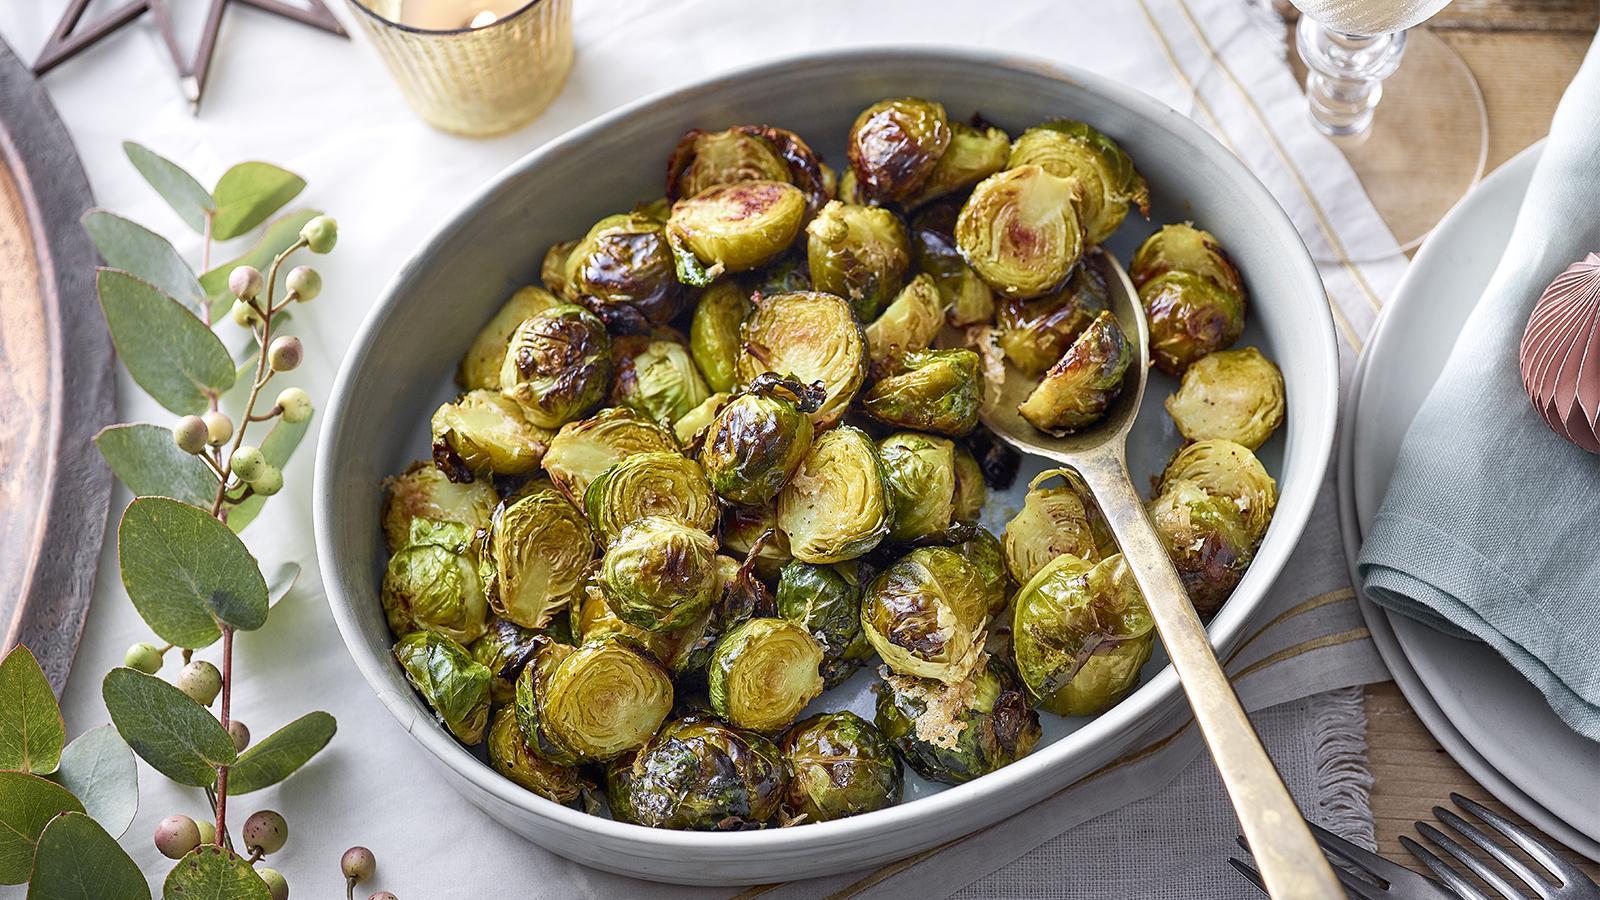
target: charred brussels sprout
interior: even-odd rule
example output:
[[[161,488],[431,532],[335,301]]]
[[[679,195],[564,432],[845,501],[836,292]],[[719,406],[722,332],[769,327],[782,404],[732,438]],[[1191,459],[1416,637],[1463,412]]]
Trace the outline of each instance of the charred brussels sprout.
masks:
[[[883,439],[877,444],[891,498],[892,521],[889,539],[902,544],[946,533],[955,519],[955,447],[948,439],[910,432],[900,432]]]
[[[1085,501],[1086,493],[1080,489],[1075,475],[1063,468],[1043,471],[1030,482],[1022,508],[1006,526],[1003,543],[1007,568],[1017,584],[1026,584],[1051,561],[1063,553],[1093,562],[1102,558],[1094,520],[1099,517],[1098,509]],[[1047,486],[1046,482],[1059,477],[1062,483]]]
[[[1006,168],[1011,146],[1010,138],[1003,130],[989,126],[977,126],[955,122],[950,124],[951,140],[926,179],[913,195],[904,200],[905,207],[914,208],[935,199],[969,187]]]
[[[391,631],[398,637],[418,629],[436,632],[462,644],[476,640],[487,628],[488,607],[475,531],[461,524],[414,519],[409,543],[389,559],[381,587],[381,599]]]
[[[554,747],[578,759],[604,762],[645,744],[659,727],[673,705],[673,686],[665,670],[623,638],[607,637],[571,650],[533,679],[533,699],[538,730]],[[523,695],[518,693],[519,714],[524,709]]]
[[[496,617],[490,620],[486,632],[467,647],[472,656],[492,672],[490,696],[493,704],[497,706],[509,703],[514,699],[514,682],[521,669],[532,656],[544,633],[539,630],[526,628],[504,619]]]
[[[824,650],[805,628],[781,618],[753,618],[731,629],[717,644],[708,663],[709,696],[713,712],[735,726],[761,732],[776,731],[790,724],[804,707],[824,690],[820,671]]]
[[[566,304],[540,312],[519,325],[510,340],[501,372],[501,391],[521,406],[528,421],[538,427],[554,429],[589,412],[603,400],[611,374],[610,343],[602,321],[581,307]]]
[[[953,514],[955,521],[962,523],[973,523],[979,519],[988,496],[988,489],[978,462],[971,452],[963,446],[957,446],[954,453],[953,468],[955,489]]]
[[[456,377],[457,383],[467,390],[498,390],[500,386],[500,374],[510,337],[521,322],[542,311],[560,304],[555,296],[543,288],[529,286],[518,289],[502,306],[478,334],[459,364]]]
[[[1179,450],[1169,462],[1161,477],[1157,492],[1164,492],[1170,483],[1180,480],[1191,481],[1209,494],[1229,501],[1238,511],[1251,547],[1256,546],[1265,534],[1277,502],[1276,483],[1249,449],[1227,440],[1206,440],[1189,444]]]
[[[1105,134],[1081,121],[1055,120],[1027,129],[1012,146],[1007,168],[1036,164],[1054,175],[1072,180],[1079,185],[1078,211],[1085,228],[1087,242],[1098,244],[1109,238],[1123,221],[1131,204],[1148,216],[1149,193],[1147,184],[1134,168],[1129,156]]]
[[[866,637],[892,671],[955,685],[969,678],[980,663],[990,599],[979,572],[956,551],[946,547],[922,547],[907,554],[872,581],[863,594],[861,616]]]
[[[536,471],[552,436],[551,432],[533,425],[526,419],[520,406],[499,392],[491,390],[474,390],[465,394],[455,402],[444,404],[432,415],[431,426],[435,463],[454,481],[469,481],[475,476],[502,475],[527,475]]]
[[[512,708],[506,705],[495,712],[488,733],[487,748],[490,765],[498,772],[521,787],[559,804],[568,805],[577,799],[584,786],[577,768],[555,764],[541,757],[528,746]]]
[[[595,548],[581,513],[555,490],[535,486],[509,498],[495,512],[489,538],[489,550],[495,573],[492,603],[497,615],[529,628],[544,628],[579,588]]]
[[[590,643],[609,636],[620,636],[642,647],[658,660],[669,660],[678,649],[680,635],[675,632],[653,632],[626,623],[613,612],[600,586],[592,581],[583,588],[574,619],[574,630],[578,643]]]
[[[860,321],[870,321],[901,288],[910,260],[910,247],[906,231],[896,215],[888,209],[830,201],[807,226],[807,249],[812,289],[847,298]]]
[[[722,516],[720,534],[723,548],[729,552],[743,556],[755,551],[754,572],[761,578],[772,581],[777,579],[780,568],[793,560],[787,535],[778,527],[776,504],[757,507],[727,506]]]
[[[777,524],[787,537],[792,557],[806,562],[827,563],[853,559],[873,550],[889,531],[892,516],[882,465],[872,441],[864,432],[849,426],[842,426],[817,437],[777,499]]]
[[[672,200],[695,195],[715,185],[752,181],[789,181],[805,194],[809,211],[815,213],[832,193],[830,182],[831,172],[799,136],[787,130],[763,125],[743,125],[717,132],[691,131],[685,134],[668,162],[668,193]]]
[[[1012,582],[1008,572],[1003,548],[998,538],[985,528],[978,526],[972,537],[953,548],[978,574],[978,582],[983,588],[991,621],[1002,612],[1011,598]]]
[[[1201,358],[1184,372],[1179,390],[1167,398],[1165,406],[1183,436],[1190,441],[1225,438],[1254,451],[1269,438],[1283,420],[1285,402],[1283,377],[1277,367],[1253,346],[1236,350],[1216,351]]]
[[[741,830],[760,827],[776,816],[783,796],[786,780],[781,753],[768,738],[699,716],[691,716],[667,724],[642,750],[613,764],[607,771],[607,792],[612,812],[622,820],[652,827],[688,830]]]
[[[924,274],[917,276],[905,286],[879,317],[865,328],[871,368],[875,374],[887,370],[892,359],[904,353],[923,350],[931,346],[945,324],[944,300],[930,276]]]
[[[866,380],[867,352],[865,334],[846,301],[829,293],[796,292],[763,297],[744,325],[742,351],[736,369],[739,380],[748,383],[767,371],[785,374],[806,385],[821,381],[826,397],[811,417],[818,429],[826,429],[838,422]]]
[[[585,494],[585,506],[593,533],[603,546],[609,547],[626,525],[648,516],[664,516],[692,528],[709,533],[715,528],[718,514],[717,503],[703,469],[698,463],[674,452],[648,452],[631,455],[608,469],[591,482]]]
[[[743,322],[753,307],[744,291],[733,280],[723,279],[714,283],[701,294],[692,317],[689,334],[689,345],[692,356],[712,391],[730,392],[739,381],[735,369],[741,347]]]
[[[912,218],[911,231],[914,263],[917,269],[932,277],[942,296],[949,323],[959,327],[988,321],[994,316],[995,306],[993,293],[987,284],[968,266],[955,241],[954,230],[961,205],[953,200],[943,200],[924,208]]]
[[[1007,297],[1027,299],[1049,293],[1065,280],[1083,255],[1085,236],[1074,207],[1075,182],[1052,175],[1035,164],[1003,171],[980,182],[962,209],[954,232],[959,247],[970,266],[996,291]]]
[[[742,564],[724,554],[716,557],[718,576],[718,594],[706,612],[691,624],[674,633],[676,644],[663,660],[676,677],[705,672],[714,648],[723,636],[738,625],[758,615],[769,615],[775,608],[775,603],[765,585],[752,574],[753,565]]]
[[[823,402],[823,392],[819,386],[809,386],[767,372],[756,379],[718,413],[707,434],[698,457],[716,493],[725,500],[745,506],[759,506],[772,502],[811,446],[815,430],[809,415]]]
[[[882,735],[893,744],[910,767],[926,778],[950,784],[959,784],[987,774],[1026,756],[1036,745],[1042,733],[1037,713],[1031,709],[1015,675],[992,658],[967,680],[951,685],[935,681],[884,672],[884,683],[878,695],[875,721]]]
[[[881,379],[870,388],[863,400],[863,409],[872,418],[889,425],[955,437],[965,436],[976,427],[983,399],[984,385],[980,358],[975,351],[964,349],[920,351],[903,355],[897,372]]]
[[[1142,288],[1146,283],[1172,271],[1188,272],[1211,282],[1226,292],[1243,295],[1244,287],[1238,271],[1213,235],[1188,223],[1166,225],[1146,240],[1137,251],[1130,266],[1129,274],[1136,288]]]
[[[626,458],[641,453],[676,451],[677,446],[672,434],[660,425],[627,408],[609,408],[601,411],[591,418],[564,425],[551,440],[543,460],[543,468],[557,488],[576,503],[581,504],[589,484],[612,466]]]
[[[874,653],[863,632],[860,617],[860,586],[835,567],[795,561],[784,566],[778,581],[776,600],[778,616],[805,628],[824,651],[821,672],[826,687],[837,686]]]
[[[1125,334],[1111,313],[1107,311],[1101,313],[1077,339],[1018,408],[1019,414],[1038,429],[1059,436],[1087,427],[1103,417],[1111,402],[1121,391],[1125,374],[1135,354]]]
[[[944,107],[936,102],[910,97],[881,100],[863,111],[856,119],[847,138],[847,155],[859,188],[868,197],[879,202],[898,202],[912,197],[930,178],[953,138]]]
[[[713,186],[674,204],[667,228],[681,282],[704,287],[723,272],[740,272],[758,267],[783,253],[798,235],[807,211],[805,195],[791,184],[775,181],[751,181]]]
[[[579,242],[578,238],[554,244],[549,247],[541,263],[540,279],[545,288],[555,297],[565,297],[567,293],[567,282],[566,271],[568,259]]]
[[[1098,264],[1079,265],[1062,288],[1045,296],[1029,300],[1007,299],[1000,304],[997,317],[998,343],[1009,362],[1028,377],[1038,377],[1060,360],[1080,334],[1103,312],[1109,309],[1108,292],[1104,271]]]
[[[850,712],[819,714],[795,724],[784,735],[780,743],[789,780],[783,805],[790,817],[803,817],[806,822],[828,821],[885,808],[899,802],[903,787],[903,767],[893,748],[871,723]]]
[[[461,523],[475,530],[487,529],[498,499],[494,488],[486,481],[455,483],[429,462],[415,462],[403,474],[386,479],[387,497],[383,514],[383,527],[391,553],[404,546],[409,538],[412,520],[418,518]]]
[[[720,392],[709,396],[699,405],[677,420],[673,426],[675,437],[686,454],[697,454],[703,443],[705,433],[711,426],[722,409],[734,399],[734,395]]]
[[[668,428],[708,398],[710,392],[691,356],[688,348],[675,336],[667,337],[632,336],[613,341],[613,365],[615,376],[610,395],[611,405],[632,408]]]
[[[682,306],[683,290],[674,273],[674,259],[664,234],[663,223],[647,215],[630,213],[607,216],[596,223],[566,258],[565,294],[570,301],[591,297],[590,304],[601,318],[609,321],[608,310],[618,307],[629,307],[652,323],[663,324],[673,318]]]
[[[453,735],[469,746],[483,741],[489,720],[491,672],[457,642],[432,631],[418,631],[404,637],[393,647],[393,653],[413,687],[419,692]]]
[[[1227,497],[1212,495],[1194,482],[1175,478],[1164,482],[1161,493],[1147,505],[1148,513],[1184,585],[1191,602],[1200,615],[1209,616],[1225,601],[1242,577],[1252,558],[1254,544],[1251,540],[1239,511]]]
[[[1017,593],[1013,623],[1013,649],[1020,677],[1035,703],[1059,715],[1094,715],[1114,705],[1136,682],[1140,666],[1149,658],[1154,642],[1154,624],[1144,600],[1120,553],[1094,564],[1065,553],[1051,562]]]
[[[1152,361],[1168,374],[1180,374],[1190,365],[1207,354],[1226,347],[1238,339],[1244,327],[1245,295],[1238,273],[1213,236],[1187,224],[1167,226],[1146,240],[1134,257],[1131,275],[1149,320]]]
[[[668,631],[688,625],[708,609],[719,587],[715,542],[707,533],[662,516],[649,516],[633,522],[620,531],[605,554],[599,577],[604,594],[613,612],[625,622],[650,631]]]

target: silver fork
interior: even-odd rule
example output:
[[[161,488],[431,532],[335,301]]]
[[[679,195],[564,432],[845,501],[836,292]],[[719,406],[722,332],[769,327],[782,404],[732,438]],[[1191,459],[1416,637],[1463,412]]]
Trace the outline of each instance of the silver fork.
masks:
[[[1436,818],[1497,862],[1526,885],[1541,900],[1600,900],[1600,887],[1575,866],[1561,857],[1526,831],[1493,811],[1466,797],[1452,792],[1450,798],[1455,805],[1518,847],[1545,869],[1552,880],[1521,861],[1479,828],[1450,809],[1435,805],[1432,811]],[[1430,823],[1416,822],[1416,828],[1419,834],[1475,875],[1506,900],[1524,900],[1528,896],[1522,889],[1513,886],[1459,842]],[[1437,855],[1415,840],[1402,836],[1399,840],[1412,854],[1464,900],[1491,900],[1486,895]]]
[[[1359,871],[1375,879],[1376,883],[1358,877],[1340,866],[1334,866],[1334,872],[1349,896],[1366,900],[1458,900],[1457,896],[1442,884],[1377,855],[1308,820],[1314,838],[1322,848]],[[1229,857],[1228,862],[1264,894],[1266,889],[1256,870],[1243,860]],[[1238,842],[1248,852],[1248,846],[1241,836]]]

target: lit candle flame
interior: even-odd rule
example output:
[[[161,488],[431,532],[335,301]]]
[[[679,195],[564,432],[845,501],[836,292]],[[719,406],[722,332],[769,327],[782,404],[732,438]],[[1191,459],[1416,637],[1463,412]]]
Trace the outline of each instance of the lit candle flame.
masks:
[[[473,16],[469,23],[469,28],[481,28],[493,23],[498,20],[498,15],[492,10],[484,9]]]

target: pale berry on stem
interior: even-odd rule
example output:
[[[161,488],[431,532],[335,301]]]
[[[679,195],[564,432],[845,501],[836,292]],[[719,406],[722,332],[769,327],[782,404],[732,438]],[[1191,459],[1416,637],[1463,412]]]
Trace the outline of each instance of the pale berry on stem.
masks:
[[[217,410],[205,412],[201,417],[207,427],[208,437],[207,443],[214,447],[218,447],[227,442],[233,435],[234,426],[231,419],[225,414]]]
[[[231,720],[227,727],[227,731],[237,752],[243,752],[249,745],[251,736],[248,727],[239,720]]]
[[[298,302],[308,302],[314,299],[320,294],[322,287],[322,280],[320,275],[313,267],[301,265],[296,267],[289,272],[286,278],[286,286]]]
[[[228,285],[230,292],[241,300],[252,301],[259,295],[264,283],[262,273],[253,266],[243,265],[234,268],[229,274]]]
[[[154,842],[159,852],[171,859],[180,859],[200,845],[201,835],[195,820],[186,815],[173,815],[165,818],[158,824],[154,833]]]
[[[282,815],[272,810],[262,810],[253,814],[245,821],[242,831],[244,846],[253,853],[268,854],[274,853],[282,849],[288,838],[288,824]]]
[[[337,224],[334,218],[324,215],[320,215],[307,222],[300,232],[301,239],[305,241],[307,246],[314,254],[326,254],[334,248],[338,235]]]
[[[161,669],[163,661],[163,655],[159,648],[147,642],[138,642],[129,647],[125,655],[124,664],[146,674],[154,674]]]
[[[174,444],[185,453],[194,454],[200,453],[205,449],[209,435],[206,423],[200,415],[187,415],[180,418],[172,428]]]
[[[178,677],[176,686],[185,694],[203,706],[209,706],[215,700],[222,685],[222,676],[216,666],[209,662],[201,660],[193,660],[184,666]]]
[[[273,340],[268,350],[268,362],[273,371],[280,373],[292,371],[299,366],[303,359],[304,352],[302,342],[295,336],[281,336]]]

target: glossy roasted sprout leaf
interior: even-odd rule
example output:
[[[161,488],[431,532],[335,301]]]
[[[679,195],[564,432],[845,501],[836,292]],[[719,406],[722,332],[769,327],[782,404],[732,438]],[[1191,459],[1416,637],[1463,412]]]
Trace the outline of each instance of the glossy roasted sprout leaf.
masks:
[[[554,429],[590,413],[603,399],[613,371],[609,339],[602,321],[580,306],[565,304],[542,311],[522,322],[511,336],[500,374],[501,391],[521,406],[527,421],[542,428]]]
[[[951,437],[964,437],[976,427],[983,401],[985,383],[981,358],[974,350],[962,349],[924,350],[902,355],[894,372],[873,384],[863,398],[862,408],[873,419],[894,427],[930,432]]]
[[[130,161],[144,178],[180,217],[187,224],[198,234],[205,234],[207,218],[216,210],[213,198],[190,174],[175,163],[136,143],[126,140],[122,146]]]
[[[890,493],[893,516],[889,539],[899,543],[910,543],[917,540],[944,534],[954,521],[955,481],[955,447],[948,439],[912,432],[899,432],[881,440],[878,445]]]
[[[847,138],[847,154],[857,182],[866,196],[880,202],[901,201],[910,197],[928,180],[951,141],[951,131],[943,104],[915,97],[884,99],[865,109],[856,119]]]
[[[314,711],[291,722],[246,749],[230,769],[228,787],[230,795],[248,793],[280,782],[306,763],[330,741],[336,732],[335,718],[326,712]]]
[[[149,900],[151,894],[140,869],[109,833],[90,816],[76,812],[65,812],[51,819],[39,837],[34,856],[28,894],[29,900]]]
[[[163,886],[163,900],[271,900],[272,894],[266,884],[247,861],[224,847],[214,844],[203,844],[178,861],[168,874]]]
[[[830,201],[807,226],[807,256],[812,289],[846,298],[860,321],[870,321],[901,289],[910,260],[910,245],[904,226],[893,212],[885,208]]]
[[[584,496],[585,509],[594,538],[603,547],[608,547],[627,525],[649,516],[664,516],[706,533],[714,531],[718,515],[717,501],[703,468],[699,463],[675,452],[648,452],[630,456],[608,469],[590,484]]]
[[[892,360],[906,353],[923,350],[931,346],[945,325],[945,301],[931,276],[922,273],[911,280],[880,315],[865,328],[871,366],[875,377],[879,377],[891,369]]]
[[[179,415],[197,414],[208,409],[207,393],[219,393],[232,387],[237,373],[232,358],[218,337],[188,309],[147,282],[119,270],[101,268],[97,282],[99,297],[118,355],[136,382],[162,406]]]
[[[688,626],[707,611],[719,588],[715,539],[705,532],[667,517],[649,516],[634,521],[620,531],[605,553],[598,577],[608,604],[614,613],[625,622],[648,631],[669,631]]]
[[[456,372],[456,383],[468,390],[485,389],[496,390],[500,388],[500,372],[511,336],[521,322],[542,311],[560,304],[560,300],[542,287],[526,286],[516,290],[477,334],[467,352],[463,356]]]
[[[234,268],[249,264],[265,273],[276,256],[298,241],[300,231],[308,221],[322,213],[318,210],[309,209],[291,212],[274,220],[251,247],[242,255],[212,268],[200,276],[200,283],[210,301],[213,321],[217,321],[226,315],[234,299],[227,287],[228,278]]]
[[[585,785],[579,769],[546,760],[533,750],[522,731],[513,708],[502,705],[493,715],[487,739],[487,753],[492,768],[521,787],[560,804],[570,804],[578,798]]]
[[[492,485],[483,479],[460,485],[449,481],[445,474],[429,462],[416,462],[399,475],[385,480],[386,499],[383,514],[383,527],[390,552],[399,551],[407,542],[411,532],[411,523],[416,518],[460,523],[474,530],[487,530],[499,499]]]
[[[1077,338],[1100,313],[1109,309],[1108,287],[1103,266],[1087,262],[1077,267],[1063,286],[1044,296],[1027,300],[1007,298],[999,304],[997,319],[997,342],[1009,362],[1028,377],[1038,377],[1060,360]]]
[[[1264,537],[1277,503],[1276,483],[1249,449],[1231,441],[1212,439],[1188,444],[1175,453],[1163,473],[1156,490],[1163,493],[1171,483],[1182,480],[1191,481],[1207,493],[1226,500],[1236,509],[1244,525],[1251,549]]]
[[[1015,675],[1003,664],[991,657],[972,677],[953,685],[883,671],[884,680],[877,695],[875,722],[883,736],[892,742],[909,766],[927,778],[949,784],[961,784],[1012,763],[1031,752],[1041,736],[1040,723]]]
[[[613,406],[631,407],[664,426],[671,426],[705,400],[711,394],[687,347],[676,335],[669,336],[633,337],[621,338],[613,342],[613,362],[614,374],[609,402]]]
[[[393,648],[393,652],[410,682],[439,717],[451,734],[469,746],[482,741],[488,725],[491,672],[455,641],[431,631],[417,631],[403,637]]]
[[[759,827],[777,816],[786,780],[781,753],[771,741],[757,733],[730,727],[707,717],[691,716],[668,723],[639,753],[621,758],[607,770],[607,793],[613,813],[621,820],[659,828],[702,830],[741,830]]]
[[[731,279],[721,279],[704,290],[696,305],[689,328],[689,344],[691,353],[711,390],[721,392],[731,391],[738,382],[736,366],[741,347],[743,322],[753,307],[744,290]]]
[[[1132,161],[1116,142],[1099,130],[1081,121],[1053,120],[1028,129],[1013,143],[1006,168],[1037,164],[1054,175],[1074,181],[1078,186],[1078,210],[1091,243],[1100,244],[1113,234],[1125,218],[1130,204],[1148,215],[1149,193],[1145,179],[1134,169]]]
[[[214,240],[225,241],[241,235],[253,229],[295,197],[306,185],[304,179],[275,165],[257,161],[248,161],[232,166],[222,175],[212,193],[216,209],[212,215],[211,236]]]
[[[177,300],[193,313],[200,315],[206,304],[206,297],[193,271],[168,240],[144,227],[107,210],[96,208],[84,213],[81,222],[102,257],[110,267],[122,270],[149,283],[168,296]]]
[[[866,637],[890,669],[896,673],[958,685],[967,680],[982,662],[990,599],[981,574],[956,551],[946,547],[920,547],[907,554],[872,581],[863,595],[861,618]]]
[[[1024,299],[1042,295],[1062,284],[1082,257],[1086,237],[1075,208],[1075,182],[1052,175],[1037,165],[1026,165],[996,174],[979,183],[961,211],[954,230],[957,243],[968,263],[999,295]]]
[[[480,476],[504,475],[513,476],[529,475],[536,471],[553,433],[528,422],[518,404],[498,391],[484,389],[469,391],[454,402],[442,405],[435,412],[430,423],[435,463],[455,481],[465,482]]]
[[[1102,557],[1095,521],[1100,515],[1075,475],[1066,469],[1050,469],[1039,473],[1029,484],[1022,508],[1007,524],[1002,538],[1007,569],[1017,584],[1026,584],[1046,565],[1060,555],[1068,554],[1094,563]],[[1061,478],[1060,484],[1048,484],[1055,478]]]
[[[914,262],[917,269],[933,278],[943,298],[949,322],[957,328],[992,320],[995,310],[994,295],[988,285],[968,266],[955,241],[954,230],[961,204],[948,197],[920,209],[910,222]]]
[[[776,181],[749,181],[715,185],[675,203],[665,231],[678,259],[678,279],[694,286],[703,286],[722,272],[740,272],[753,269],[784,253],[799,232],[807,212],[806,196],[792,184]]]
[[[1197,483],[1182,479],[1170,479],[1163,483],[1161,491],[1147,506],[1149,516],[1183,582],[1189,600],[1201,616],[1208,616],[1215,612],[1239,583],[1253,556],[1253,544],[1239,510],[1228,497],[1210,494]]]
[[[1252,346],[1213,352],[1196,361],[1184,372],[1179,390],[1167,398],[1165,406],[1181,434],[1190,441],[1227,439],[1253,450],[1260,448],[1283,421],[1285,405],[1284,382],[1279,368]]]
[[[50,821],[59,814],[68,812],[83,813],[83,807],[67,790],[55,783],[39,776],[22,772],[0,771],[0,884],[23,884],[29,880],[37,842]]]
[[[1054,435],[1061,436],[1087,427],[1102,418],[1122,388],[1124,376],[1134,357],[1134,351],[1112,312],[1104,311],[1078,337],[1018,408],[1019,414],[1036,428]]]
[[[30,650],[18,644],[0,662],[0,770],[20,771],[43,775],[53,773],[60,762],[65,741],[64,723],[58,704],[42,670]]]
[[[566,256],[563,286],[566,299],[586,305],[610,325],[619,315],[635,322],[639,317],[660,326],[675,317],[682,305],[683,287],[674,274],[674,257],[664,234],[663,220],[637,212],[608,216],[596,223]]]
[[[804,627],[782,618],[754,618],[735,627],[718,642],[708,665],[708,691],[713,712],[733,725],[761,732],[772,732],[789,724],[810,701],[821,693],[824,685],[820,670],[823,660],[823,649]]]
[[[865,333],[847,302],[836,295],[818,292],[795,292],[765,296],[744,324],[743,349],[737,364],[738,379],[746,384],[765,372],[781,373],[809,386],[820,381],[826,397],[810,418],[819,431],[838,423],[866,380],[868,356]]]
[[[903,786],[903,768],[897,755],[875,726],[849,711],[819,714],[794,724],[779,741],[788,777],[784,806],[789,815],[809,822],[826,821],[881,809],[900,802]]]
[[[809,415],[819,407],[824,397],[821,389],[765,372],[719,410],[708,431],[697,456],[720,499],[745,506],[762,506],[772,501],[800,463],[814,438],[814,427]]]
[[[122,835],[135,816],[138,804],[137,768],[132,750],[111,725],[103,725],[83,733],[73,740],[62,753],[60,767],[50,778],[71,792],[83,805],[86,812],[114,837]]]
[[[583,645],[565,656],[537,686],[540,729],[555,745],[581,759],[606,761],[645,744],[660,726],[673,706],[674,690],[668,674],[657,661],[645,655],[624,638],[612,637]]]
[[[102,685],[102,694],[108,712],[120,735],[137,754],[159,772],[178,783],[199,787],[209,786],[215,782],[217,765],[232,765],[237,756],[232,740],[212,714],[175,687],[160,679],[126,667],[118,667],[107,673]]]
[[[219,636],[218,622],[243,630],[253,630],[265,623],[268,607],[267,587],[254,558],[234,533],[203,510],[169,498],[143,497],[135,499],[125,510],[118,534],[118,548],[123,584],[140,615],[161,638],[190,649],[206,646]]]
[[[873,652],[862,630],[860,615],[861,585],[835,567],[794,561],[782,567],[775,596],[778,615],[806,629],[823,649],[822,675],[826,687],[834,687],[850,676]]]
[[[851,426],[842,426],[818,435],[778,497],[776,522],[787,538],[791,555],[803,561],[814,563],[839,562],[860,557],[875,548],[889,532],[893,515],[880,459],[872,441],[865,433]]]
[[[951,122],[951,141],[939,157],[928,177],[910,198],[904,200],[906,208],[914,208],[933,200],[972,186],[983,179],[1006,168],[1012,142],[1004,130],[991,126]]]
[[[489,551],[495,573],[490,602],[497,614],[523,627],[540,628],[547,626],[557,611],[564,607],[580,586],[584,575],[596,548],[581,513],[557,491],[541,487],[512,497],[496,509],[489,536]]]
[[[1119,553],[1094,564],[1065,553],[1052,561],[1016,594],[1013,622],[1013,649],[1020,676],[1034,702],[1062,715],[1091,715],[1110,707],[1130,689],[1153,644],[1154,622],[1126,564]],[[1112,657],[1124,658],[1129,665],[1107,666]]]
[[[171,429],[153,424],[134,423],[108,426],[93,438],[97,448],[119,480],[136,496],[167,496],[195,506],[213,503],[217,487],[216,477],[198,456],[186,453],[175,446]]]

